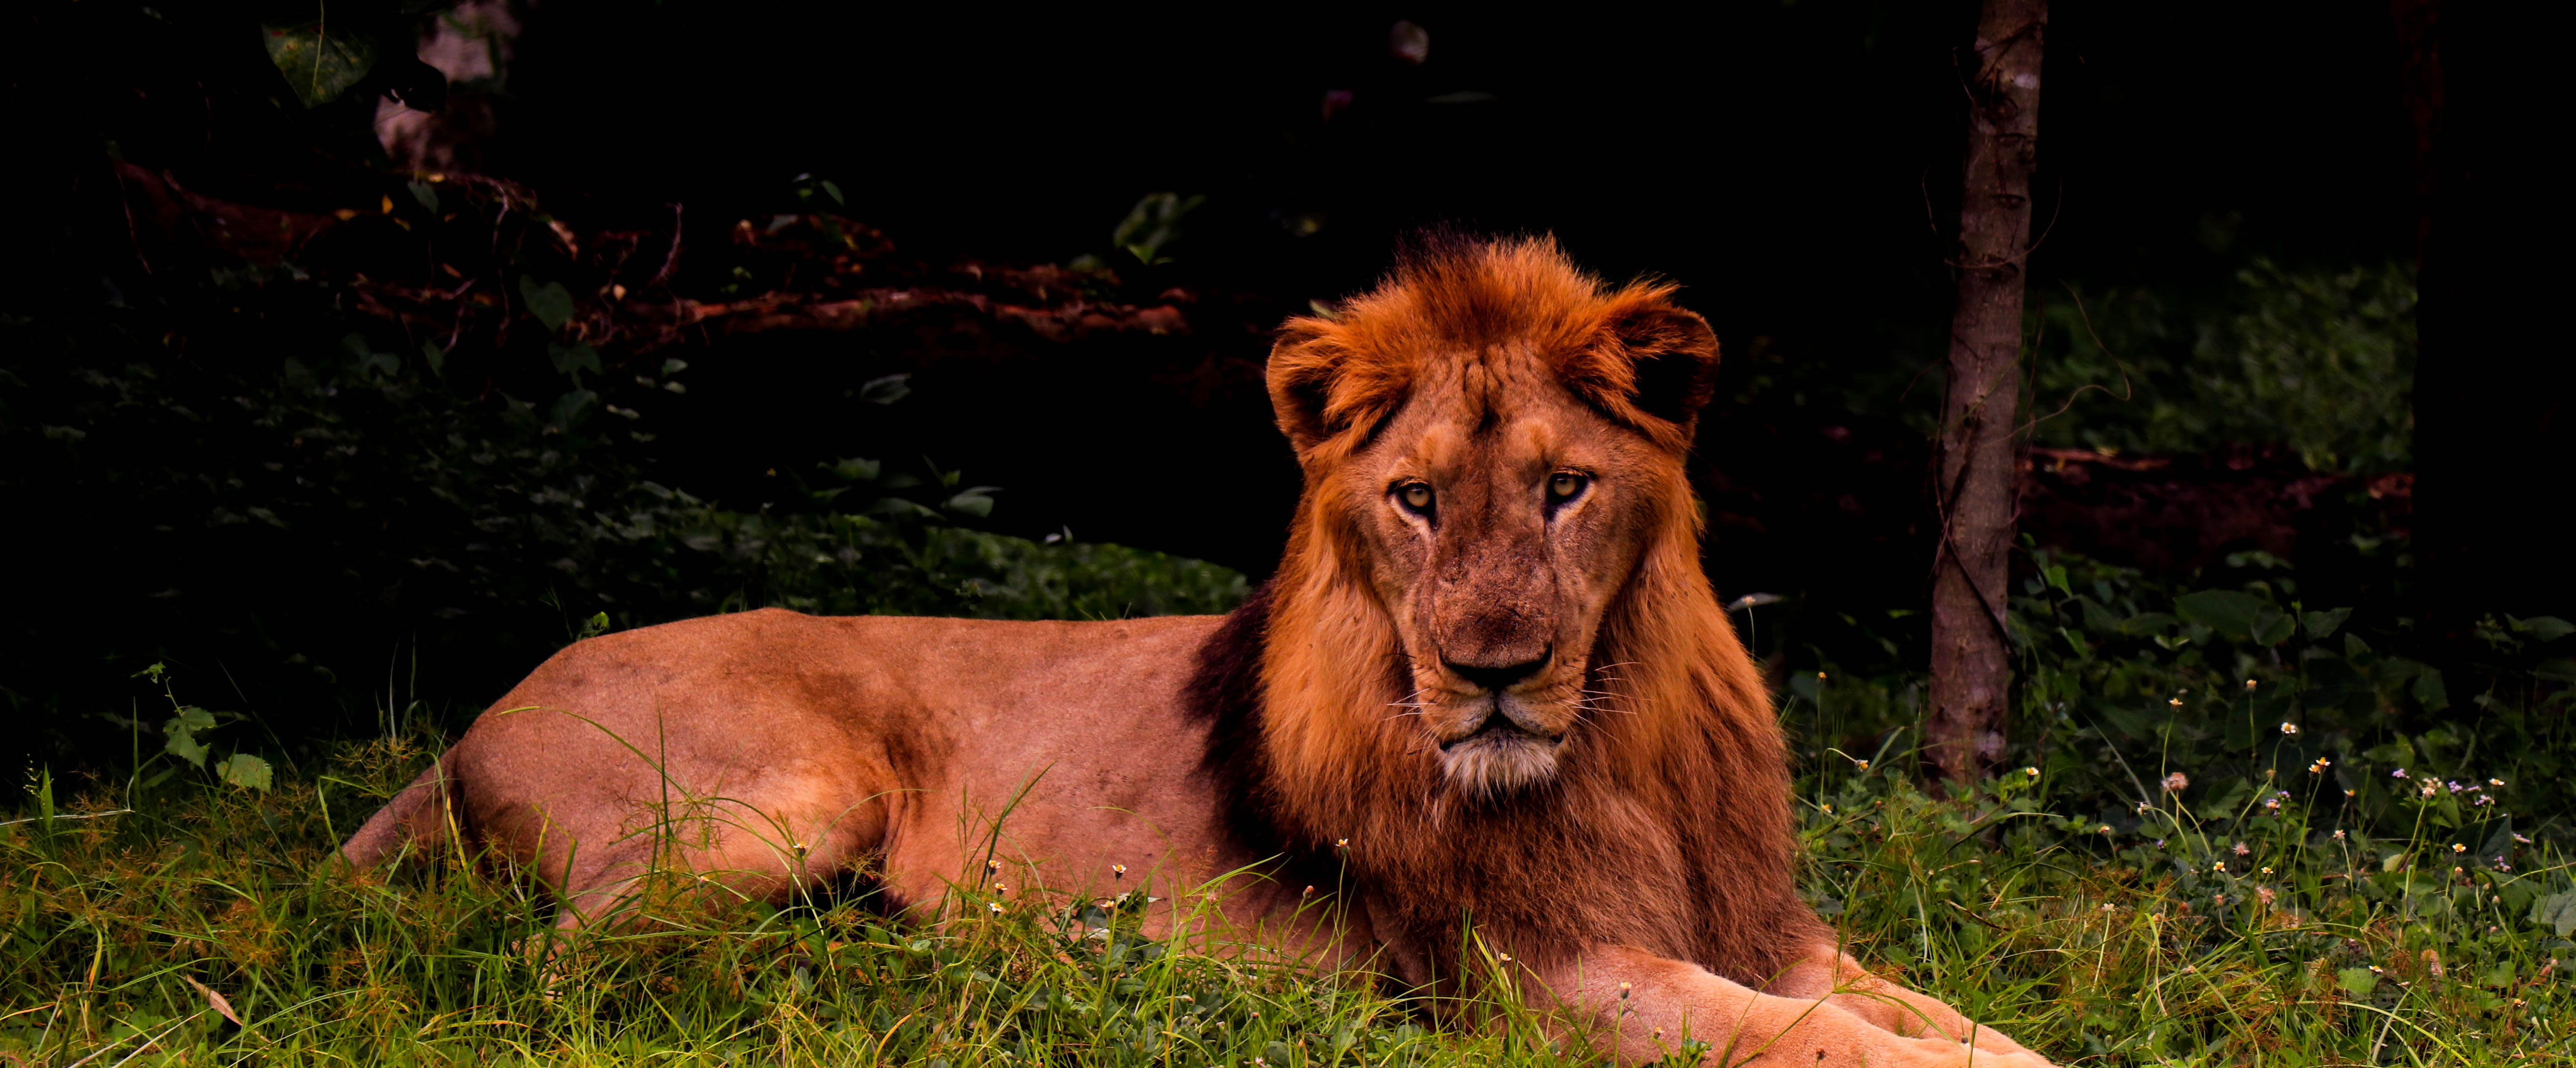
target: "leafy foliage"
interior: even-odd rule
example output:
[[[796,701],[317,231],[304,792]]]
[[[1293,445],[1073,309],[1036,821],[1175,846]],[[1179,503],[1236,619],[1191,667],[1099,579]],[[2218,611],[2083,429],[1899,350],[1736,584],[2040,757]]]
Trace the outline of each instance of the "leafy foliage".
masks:
[[[2317,470],[2371,472],[2406,468],[2411,456],[2415,286],[2410,272],[2397,263],[2334,270],[2291,270],[2259,257],[2237,273],[2235,288],[2223,298],[2199,303],[2149,289],[2034,291],[2034,414],[2065,413],[2037,424],[2039,444],[2136,452],[2211,453],[2231,443],[2287,444]]]
[[[6,742],[50,754],[123,752],[123,738],[87,714],[120,705],[112,681],[150,661],[184,663],[226,676],[282,735],[311,737],[365,722],[340,679],[403,677],[430,707],[474,707],[560,644],[588,632],[771,604],[832,613],[912,613],[1028,618],[1223,611],[1243,596],[1243,578],[1223,568],[1109,545],[1044,544],[971,530],[1003,498],[952,470],[852,457],[776,481],[801,492],[758,506],[705,500],[653,477],[668,461],[656,430],[687,397],[694,374],[639,305],[671,260],[636,234],[576,235],[515,186],[457,175],[414,178],[350,219],[273,214],[214,219],[235,231],[304,233],[290,260],[250,248],[167,254],[104,305],[18,308],[0,322],[0,340],[18,355],[0,375],[0,492],[35,516],[26,550],[45,565],[13,576],[21,603],[54,605],[51,615],[13,615],[5,644],[5,695],[52,732]],[[855,389],[844,416],[854,427],[911,392],[902,374]]]

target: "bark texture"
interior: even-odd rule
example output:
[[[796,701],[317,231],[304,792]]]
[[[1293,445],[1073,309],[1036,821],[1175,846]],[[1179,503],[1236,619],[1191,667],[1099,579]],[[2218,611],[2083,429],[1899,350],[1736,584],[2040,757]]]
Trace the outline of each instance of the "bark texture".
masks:
[[[1925,735],[1930,758],[1945,781],[1969,780],[1987,771],[2002,754],[2008,705],[2009,651],[2003,617],[2016,512],[2015,469],[2020,385],[2019,361],[2046,4],[2044,0],[1986,0],[1977,32],[1964,172],[1958,259],[1958,292],[1950,352],[1935,500],[1942,531],[1934,567],[1931,706]]]
[[[2474,629],[2488,614],[2565,615],[2576,608],[2576,555],[2568,552],[2568,531],[2576,526],[2576,495],[2566,491],[2576,448],[2576,346],[2563,314],[2576,283],[2576,263],[2562,252],[2576,239],[2576,207],[2567,195],[2562,132],[2569,102],[2563,54],[2576,20],[2568,5],[2419,0],[2392,4],[2404,59],[2402,88],[2416,136],[2420,250],[2419,350],[2413,393],[2418,504],[2413,534],[2418,575],[2408,584],[2446,666],[2490,656]]]

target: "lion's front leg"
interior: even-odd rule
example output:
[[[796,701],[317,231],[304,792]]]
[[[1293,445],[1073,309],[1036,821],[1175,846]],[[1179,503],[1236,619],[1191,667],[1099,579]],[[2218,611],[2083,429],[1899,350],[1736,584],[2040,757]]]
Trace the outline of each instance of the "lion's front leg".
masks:
[[[1855,1068],[1859,1066],[1919,1068],[2048,1068],[2045,1061],[2025,1051],[1996,1052],[1937,1037],[1909,1037],[1858,1016],[1830,998],[1797,998],[1753,990],[1691,964],[1624,947],[1602,946],[1541,975],[1556,1003],[1599,1025],[1593,1044],[1597,1051],[1628,1065],[1649,1062],[1680,1050],[1685,1039],[1708,1044],[1706,1064],[1774,1068]]]
[[[1859,962],[1829,942],[1813,945],[1807,957],[1765,988],[1770,993],[1791,998],[1822,999],[1884,1030],[1909,1037],[1932,1037],[1971,1042],[1977,1049],[1992,1053],[2028,1053],[2027,1049],[1997,1030],[1973,1022],[1948,1004],[1869,973]]]

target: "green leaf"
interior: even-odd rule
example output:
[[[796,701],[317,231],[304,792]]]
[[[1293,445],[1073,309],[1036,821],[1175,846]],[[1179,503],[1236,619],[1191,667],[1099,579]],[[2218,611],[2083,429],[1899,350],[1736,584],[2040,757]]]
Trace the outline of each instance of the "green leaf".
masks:
[[[2311,640],[2322,640],[2328,637],[2347,620],[2353,609],[2348,607],[2319,612],[2307,612],[2302,614],[2301,621]]]
[[[949,510],[978,517],[989,517],[995,503],[990,494],[998,491],[1000,487],[980,486],[962,491],[949,499],[944,506]]]
[[[2532,921],[2554,930],[2559,937],[2564,938],[2576,933],[2576,890],[2549,895],[2536,902],[2529,916]]]
[[[443,378],[443,367],[446,351],[435,341],[423,343],[422,350],[425,363],[434,374]]]
[[[2576,625],[2555,616],[2541,616],[2528,619],[2514,620],[2511,625],[2514,630],[2528,634],[2534,642],[2549,642],[2576,632]]]
[[[2177,613],[2186,621],[2203,625],[2233,640],[2245,640],[2251,636],[2256,624],[2257,616],[2266,606],[2252,595],[2238,591],[2210,590],[2186,594],[2176,598]]]
[[[2173,616],[2164,613],[2142,612],[2130,617],[2119,624],[2120,633],[2132,636],[2156,634],[2171,626],[2176,620]]]
[[[2576,659],[2558,658],[2543,662],[2532,669],[2533,675],[2559,681],[2576,682]]]
[[[2413,694],[2419,703],[2428,711],[2441,711],[2449,706],[2445,687],[2439,671],[2428,668],[2418,675],[2412,688]]]
[[[1139,200],[1128,215],[1113,231],[1111,238],[1113,244],[1135,256],[1140,263],[1151,265],[1169,260],[1159,254],[1161,249],[1179,239],[1178,224],[1182,218],[1204,203],[1205,196],[1182,197],[1174,192],[1149,193]]]
[[[271,789],[274,770],[265,760],[255,755],[237,753],[217,763],[214,770],[220,780],[237,787],[265,792]]]
[[[208,751],[207,747],[195,737],[195,731],[213,727],[212,717],[201,710],[188,709],[164,723],[165,751],[200,768],[204,767]],[[203,722],[196,720],[202,716]]]
[[[2072,591],[2069,586],[2065,568],[2061,565],[2051,565],[2043,571],[2048,585],[2071,595]]]
[[[890,405],[908,395],[910,391],[908,384],[909,374],[896,374],[873,379],[862,385],[859,392],[861,399],[879,405]]]
[[[843,458],[831,463],[817,465],[825,468],[841,479],[854,482],[871,481],[877,478],[881,471],[881,461],[863,458]]]
[[[2109,634],[2120,632],[2122,621],[2108,610],[2088,597],[2078,597],[2077,602],[2084,627],[2092,632]]]
[[[434,214],[440,210],[440,200],[434,186],[428,182],[416,180],[408,183],[408,190],[416,201],[427,210]]]
[[[262,26],[267,53],[301,103],[308,108],[329,102],[362,79],[372,69],[377,57],[376,43],[370,38],[345,34],[325,34],[322,23]]]
[[[835,203],[845,205],[846,201],[841,189],[832,180],[826,179],[818,182],[819,187],[833,199]]]
[[[549,424],[559,430],[571,430],[584,421],[599,398],[592,391],[576,389],[561,396],[553,407],[549,417]]]
[[[533,277],[523,275],[518,284],[526,309],[544,324],[550,332],[559,330],[574,315],[574,304],[570,292],[560,283],[538,283]]]
[[[2247,751],[2255,747],[2261,736],[2252,718],[2252,710],[2248,708],[2229,707],[2226,711],[2225,744],[2227,748],[2237,751]]]
[[[593,347],[585,343],[579,343],[569,346],[549,344],[547,352],[551,363],[558,371],[574,376],[575,384],[579,383],[579,374],[584,371],[594,374],[602,373],[603,366],[598,353]]]
[[[2356,998],[2367,998],[2375,989],[2379,980],[2379,975],[2367,967],[2353,967],[2337,970],[2337,981],[2339,986]]]
[[[2296,621],[2286,614],[2272,611],[2268,609],[2259,614],[2250,636],[2257,643],[2266,646],[2276,646],[2287,640],[2296,631]]]

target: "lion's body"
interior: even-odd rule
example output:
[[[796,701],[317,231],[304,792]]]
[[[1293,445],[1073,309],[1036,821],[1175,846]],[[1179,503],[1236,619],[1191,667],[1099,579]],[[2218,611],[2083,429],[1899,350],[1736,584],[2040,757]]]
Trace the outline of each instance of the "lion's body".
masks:
[[[988,879],[987,856],[1004,861],[1007,882],[1076,890],[1198,883],[1266,858],[1222,823],[1222,810],[1195,770],[1209,732],[1182,701],[1197,650],[1221,616],[1064,623],[870,617],[822,618],[765,610],[653,627],[584,641],[558,654],[498,702],[420,781],[416,797],[452,796],[452,804],[394,805],[351,840],[349,854],[368,861],[454,817],[473,839],[529,866],[562,889],[581,916],[609,909],[660,844],[677,841],[685,869],[713,873],[751,896],[777,900],[799,886],[834,888],[862,869],[894,908],[940,902],[952,880]],[[662,820],[673,834],[637,834]]]
[[[1739,1061],[1949,1065],[1963,1062],[1970,1025],[1944,1005],[1866,975],[1796,896],[1785,749],[1763,684],[1699,567],[1699,524],[1681,464],[1716,355],[1709,329],[1655,286],[1601,287],[1540,241],[1435,250],[1333,318],[1291,320],[1271,358],[1271,394],[1307,479],[1279,575],[1234,616],[1082,623],[810,618],[774,610],[674,624],[583,642],[555,657],[500,702],[410,791],[363,827],[346,851],[365,864],[449,823],[554,882],[572,923],[611,911],[656,855],[773,899],[865,865],[894,904],[932,906],[958,878],[1091,894],[1151,882],[1160,894],[1235,872],[1216,900],[1237,931],[1416,985],[1459,982],[1463,923],[1538,1000],[1621,1034],[1623,1056],[1651,1055],[1693,1031]],[[2044,1064],[1988,1030],[1975,1035],[1978,1063]]]

